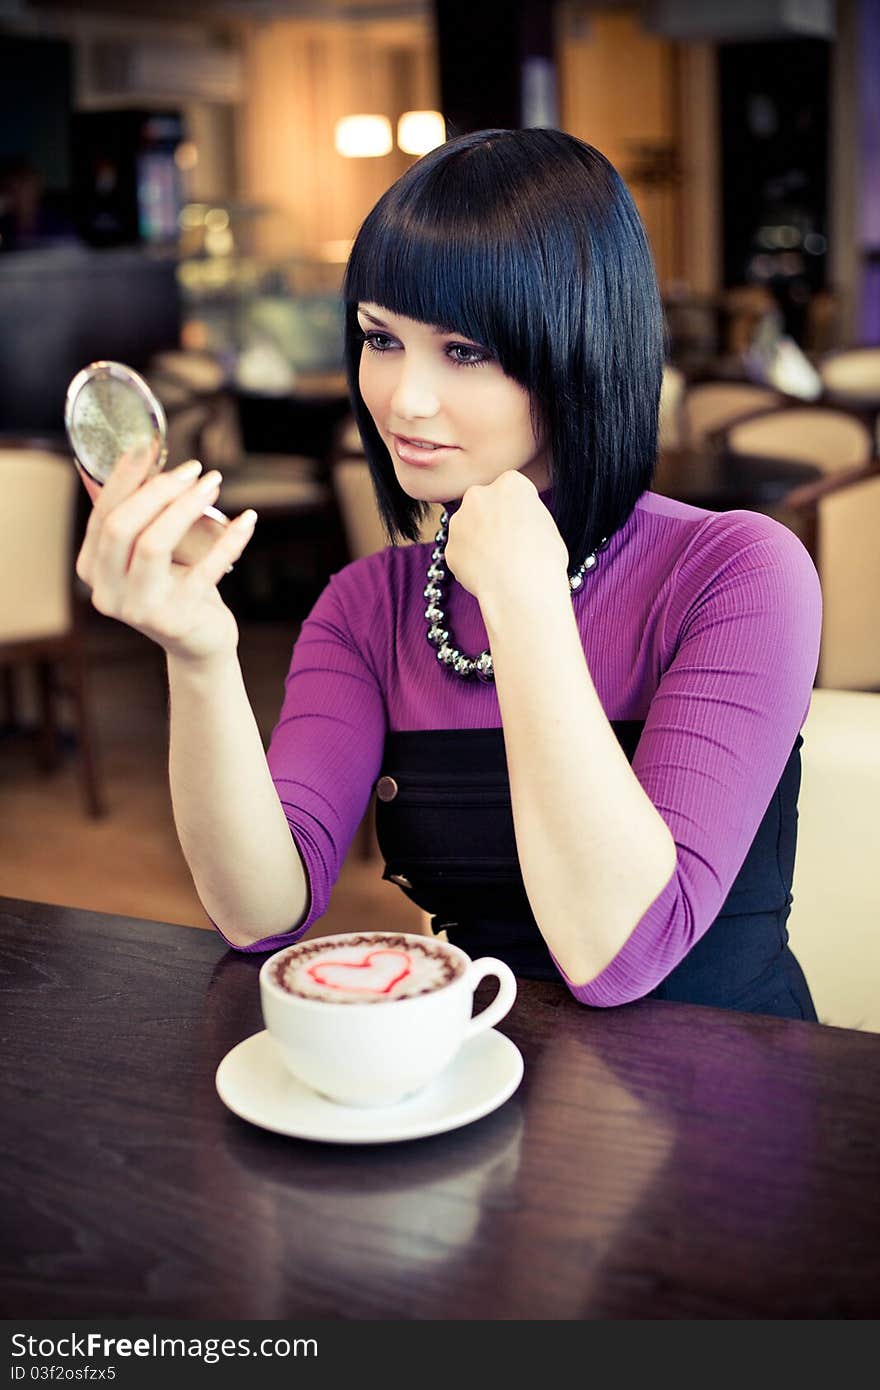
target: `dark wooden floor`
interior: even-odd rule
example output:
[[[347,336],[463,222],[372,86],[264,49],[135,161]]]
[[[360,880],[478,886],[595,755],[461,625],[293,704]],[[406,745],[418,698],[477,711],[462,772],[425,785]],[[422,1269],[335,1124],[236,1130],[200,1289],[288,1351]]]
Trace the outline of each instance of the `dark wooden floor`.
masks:
[[[63,738],[62,766],[49,776],[40,771],[28,726],[36,708],[28,673],[17,674],[23,730],[0,729],[0,894],[212,929],[196,894],[175,834],[167,776],[167,700],[162,653],[140,635],[91,609],[88,621],[89,676],[108,815],[99,821],[88,817],[78,776],[78,754],[73,736]],[[381,928],[420,931],[423,916],[394,885],[382,881],[377,847],[371,861],[360,857],[360,834],[355,840],[321,926],[322,931]],[[265,747],[282,701],[283,687],[297,624],[266,618],[241,621],[240,661]],[[62,704],[61,721],[70,730],[74,723]]]

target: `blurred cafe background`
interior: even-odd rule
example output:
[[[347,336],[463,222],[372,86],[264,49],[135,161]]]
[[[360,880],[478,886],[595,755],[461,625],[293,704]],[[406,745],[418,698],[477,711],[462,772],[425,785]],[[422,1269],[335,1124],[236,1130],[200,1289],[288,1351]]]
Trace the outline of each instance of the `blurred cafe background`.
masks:
[[[790,931],[824,1022],[880,1030],[876,815],[880,784],[880,0],[556,0],[105,0],[0,0],[0,894],[208,928],[174,832],[167,781],[167,690],[162,653],[138,634],[96,613],[73,567],[90,508],[64,442],[63,403],[69,379],[94,358],[121,360],[144,374],[169,415],[170,465],[196,456],[225,475],[218,506],[231,515],[253,505],[260,516],[252,543],[220,589],[241,624],[240,660],[262,735],[268,743],[298,627],[333,571],[384,543],[342,377],[340,281],[352,235],[376,199],[414,160],[450,135],[488,126],[558,126],[600,148],[628,180],[649,233],[666,309],[668,340],[656,490],[709,509],[754,508],[795,529],[818,565],[825,603],[821,659],[804,739],[799,843]],[[323,925],[419,928],[420,913],[382,874],[369,814],[350,853]]]

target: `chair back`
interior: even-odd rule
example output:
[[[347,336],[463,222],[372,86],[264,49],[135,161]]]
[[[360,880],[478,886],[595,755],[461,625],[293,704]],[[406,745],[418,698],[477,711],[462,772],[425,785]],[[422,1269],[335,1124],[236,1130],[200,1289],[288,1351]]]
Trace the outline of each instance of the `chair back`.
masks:
[[[0,445],[0,487],[4,503],[0,509],[0,646],[68,635],[73,625],[74,550],[77,507],[80,485],[71,457],[45,449]]]
[[[683,434],[681,416],[681,408],[686,386],[686,380],[683,372],[669,362],[664,364],[661,386],[659,414],[658,446],[662,450],[677,450],[683,446]]]
[[[779,407],[784,404],[784,397],[770,388],[755,384],[727,381],[708,381],[689,385],[684,393],[681,408],[681,420],[684,444],[691,447],[699,447],[705,444],[711,435],[737,419],[760,410]]]
[[[802,776],[798,807],[798,838],[792,892],[793,903],[788,925],[792,948],[804,971],[822,1024],[880,1032],[880,881],[877,876],[877,808],[880,803],[880,693],[815,690],[803,731]]]
[[[331,455],[331,474],[334,491],[351,559],[357,559],[388,547],[389,543],[384,528],[361,438],[353,415],[349,413],[337,424]],[[433,504],[420,528],[419,543],[433,541],[439,525],[443,507],[439,504]]]
[[[224,388],[223,371],[219,363],[208,354],[180,351],[167,351],[153,355],[150,362],[147,377],[148,383],[165,410],[168,424],[168,457],[166,467],[173,468],[190,459],[199,458],[206,468],[218,468],[225,475],[240,469],[244,461],[244,449],[237,404],[231,391]]]
[[[346,457],[335,460],[332,470],[333,484],[351,559],[360,558],[386,548],[389,544],[382,522],[368,465],[364,457]],[[420,530],[419,542],[432,541],[439,526],[443,507],[439,504],[433,504]]]
[[[363,445],[358,427],[354,416],[350,414],[343,419],[338,427],[335,443],[336,452],[340,456],[363,456]]]
[[[372,554],[385,548],[389,543],[383,527],[368,466],[365,460],[354,457],[338,459],[332,467],[332,480],[350,556],[355,559]]]
[[[869,464],[873,450],[871,431],[862,420],[846,411],[820,406],[803,405],[779,410],[767,410],[731,424],[724,432],[724,444],[728,451],[811,463],[828,473],[845,471]]]
[[[816,552],[823,599],[822,635],[817,683],[824,688],[880,691],[880,550],[880,472],[828,493],[817,502],[816,527]]]
[[[819,363],[819,372],[825,387],[839,396],[850,396],[859,400],[880,398],[880,347],[861,347],[830,352]]]

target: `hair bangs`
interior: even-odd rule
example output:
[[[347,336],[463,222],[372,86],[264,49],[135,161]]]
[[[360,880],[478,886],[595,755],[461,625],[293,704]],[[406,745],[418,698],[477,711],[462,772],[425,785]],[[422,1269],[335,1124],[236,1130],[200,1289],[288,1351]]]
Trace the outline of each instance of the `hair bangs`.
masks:
[[[362,225],[346,271],[343,294],[348,307],[368,302],[408,318],[466,336],[490,350],[508,374],[523,382],[538,325],[531,320],[540,315],[540,304],[530,292],[530,278],[521,272],[522,249],[510,245],[509,223],[501,208],[496,218],[485,212],[478,218],[466,216],[470,199],[445,197],[441,178],[414,189],[411,198],[394,200],[387,195]]]

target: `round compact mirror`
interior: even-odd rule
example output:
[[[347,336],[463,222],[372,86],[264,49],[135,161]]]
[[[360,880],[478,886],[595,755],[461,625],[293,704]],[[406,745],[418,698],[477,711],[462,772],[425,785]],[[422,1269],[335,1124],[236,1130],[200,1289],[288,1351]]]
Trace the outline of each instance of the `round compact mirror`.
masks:
[[[65,404],[65,427],[70,446],[80,467],[94,483],[104,486],[121,454],[148,451],[154,456],[151,472],[156,474],[164,468],[168,457],[166,416],[163,408],[145,380],[133,369],[121,363],[103,360],[91,363],[75,376],[68,387]],[[175,558],[196,556],[221,533],[202,522],[202,534],[196,534],[188,545],[176,548]],[[202,517],[226,527],[229,519],[214,506],[206,506]]]
[[[161,471],[167,459],[167,424],[164,410],[144,379],[129,367],[112,361],[97,361],[78,372],[68,387],[65,405],[65,424],[69,442],[79,464],[91,479],[101,486],[106,482],[121,454],[130,452],[153,451],[156,457],[153,471]]]

